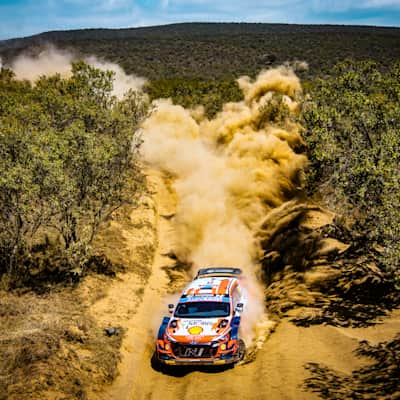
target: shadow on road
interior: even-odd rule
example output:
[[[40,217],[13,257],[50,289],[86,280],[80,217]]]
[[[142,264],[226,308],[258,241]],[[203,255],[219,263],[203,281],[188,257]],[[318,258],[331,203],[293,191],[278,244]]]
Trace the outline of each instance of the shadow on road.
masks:
[[[166,375],[177,377],[183,377],[193,372],[197,371],[205,373],[210,373],[214,374],[216,373],[220,373],[233,368],[234,364],[223,365],[207,366],[195,365],[191,366],[175,366],[165,365],[160,363],[155,352],[154,352],[151,359],[151,366],[155,371],[160,372]]]

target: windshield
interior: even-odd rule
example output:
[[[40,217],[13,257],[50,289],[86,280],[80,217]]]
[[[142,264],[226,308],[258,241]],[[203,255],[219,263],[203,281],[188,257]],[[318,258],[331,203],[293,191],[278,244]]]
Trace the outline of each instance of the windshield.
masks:
[[[230,305],[228,302],[214,301],[210,301],[204,302],[198,301],[196,302],[190,302],[178,304],[175,311],[175,316],[183,318],[216,317],[225,317],[229,316],[230,310]]]

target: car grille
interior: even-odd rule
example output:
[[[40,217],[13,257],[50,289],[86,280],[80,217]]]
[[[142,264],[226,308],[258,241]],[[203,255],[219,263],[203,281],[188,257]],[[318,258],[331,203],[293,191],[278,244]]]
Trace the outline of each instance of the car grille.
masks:
[[[191,345],[186,345],[175,343],[172,346],[172,350],[176,357],[185,358],[211,358],[215,356],[217,348],[213,348],[209,346]]]

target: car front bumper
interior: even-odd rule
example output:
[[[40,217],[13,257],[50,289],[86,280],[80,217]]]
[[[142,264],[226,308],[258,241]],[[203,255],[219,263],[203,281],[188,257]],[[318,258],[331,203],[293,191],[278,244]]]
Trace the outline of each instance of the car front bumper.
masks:
[[[167,365],[180,365],[184,366],[191,365],[225,365],[235,363],[240,361],[239,354],[234,354],[224,355],[220,357],[216,358],[182,358],[174,357],[164,354],[158,353],[157,356],[160,363]]]

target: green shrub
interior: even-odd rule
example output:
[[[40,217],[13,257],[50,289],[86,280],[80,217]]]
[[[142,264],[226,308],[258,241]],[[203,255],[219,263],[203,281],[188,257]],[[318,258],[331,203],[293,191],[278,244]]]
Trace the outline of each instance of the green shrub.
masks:
[[[304,103],[303,117],[306,128],[305,137],[309,150],[310,164],[308,188],[311,192],[320,191],[337,210],[350,216],[369,237],[372,242],[382,243],[384,247],[383,259],[388,269],[393,270],[399,280],[400,244],[400,90],[400,62],[395,63],[389,72],[383,74],[379,72],[376,64],[372,62],[353,62],[347,61],[336,66],[333,77],[327,80],[319,80],[310,88],[309,99]]]
[[[140,96],[133,92],[127,94],[120,102],[112,94],[113,76],[111,72],[101,71],[81,62],[73,64],[72,77],[63,79],[58,75],[40,78],[34,85],[14,80],[11,71],[2,70],[0,76],[0,196],[0,274],[10,285],[20,281],[37,269],[39,265],[47,265],[51,268],[80,274],[90,257],[90,246],[99,224],[124,202],[130,200],[139,194],[144,181],[137,164],[137,151],[140,144],[137,128],[146,111],[146,104]]]

